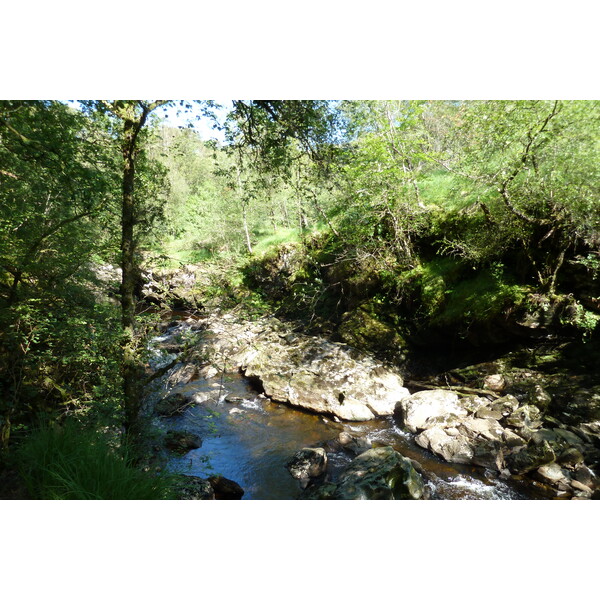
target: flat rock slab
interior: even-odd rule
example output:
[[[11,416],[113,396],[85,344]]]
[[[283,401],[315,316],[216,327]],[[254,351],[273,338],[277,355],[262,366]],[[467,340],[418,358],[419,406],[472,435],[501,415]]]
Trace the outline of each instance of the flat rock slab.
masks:
[[[345,344],[335,343],[321,338],[293,332],[277,319],[265,318],[255,322],[240,322],[228,315],[210,319],[200,352],[214,364],[229,371],[240,371],[258,386],[260,391],[275,401],[285,403],[319,413],[331,415],[347,421],[364,421],[393,414],[396,403],[410,395],[399,372]]]

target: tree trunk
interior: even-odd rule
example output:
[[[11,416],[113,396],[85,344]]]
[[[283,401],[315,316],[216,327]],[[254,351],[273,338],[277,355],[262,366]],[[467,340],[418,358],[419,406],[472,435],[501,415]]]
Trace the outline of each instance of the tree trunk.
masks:
[[[135,423],[139,409],[139,370],[136,358],[134,333],[135,313],[135,251],[134,228],[135,211],[134,196],[136,123],[131,118],[125,118],[123,128],[123,163],[121,233],[121,257],[122,279],[120,292],[121,302],[123,335],[123,384],[125,419],[125,428],[129,431]]]
[[[247,221],[247,208],[245,202],[242,209],[243,217],[243,225],[245,234],[246,242],[247,249],[249,254],[252,254],[252,250],[251,239],[249,233]]]

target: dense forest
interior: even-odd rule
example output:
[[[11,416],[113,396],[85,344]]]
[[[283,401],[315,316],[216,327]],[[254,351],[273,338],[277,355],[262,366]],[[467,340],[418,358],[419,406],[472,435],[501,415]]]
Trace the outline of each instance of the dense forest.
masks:
[[[600,101],[346,101],[236,100],[224,108],[211,101],[4,101],[0,107],[0,497],[19,499],[147,499],[272,497],[239,481],[240,441],[232,442],[233,455],[223,462],[209,440],[247,433],[267,416],[270,427],[247,444],[267,443],[264,454],[281,445],[281,484],[264,477],[264,489],[280,487],[280,497],[314,498],[451,498],[450,483],[477,481],[482,489],[519,498],[597,498],[600,456]],[[204,140],[194,124],[212,123],[215,138]],[[177,112],[186,126],[171,126],[167,116]]]

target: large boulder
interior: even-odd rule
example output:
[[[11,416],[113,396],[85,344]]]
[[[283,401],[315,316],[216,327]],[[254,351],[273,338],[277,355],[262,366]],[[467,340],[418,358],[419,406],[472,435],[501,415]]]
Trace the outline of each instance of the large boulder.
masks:
[[[420,475],[414,468],[412,462],[390,447],[371,448],[353,460],[341,476],[336,489],[331,496],[335,499],[353,500],[368,499],[419,499],[423,497],[424,491],[424,484]]]
[[[414,433],[424,429],[441,417],[445,419],[452,417],[464,417],[469,413],[461,404],[456,393],[444,390],[432,390],[430,391],[423,391],[401,398],[395,412],[402,426]],[[440,425],[438,420],[435,425]]]
[[[399,372],[347,345],[292,332],[281,322],[272,318],[250,323],[240,323],[230,316],[225,315],[210,322],[208,331],[214,334],[206,336],[201,352],[222,368],[232,371],[240,371],[262,392],[273,400],[350,421],[364,421],[393,414],[396,403],[409,395]]]

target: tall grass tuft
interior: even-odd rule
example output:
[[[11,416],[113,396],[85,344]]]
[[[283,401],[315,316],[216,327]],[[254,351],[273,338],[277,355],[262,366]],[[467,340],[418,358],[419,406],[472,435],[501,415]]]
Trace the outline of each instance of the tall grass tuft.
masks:
[[[173,497],[170,478],[141,471],[134,466],[132,458],[126,447],[113,448],[106,436],[80,427],[76,422],[66,422],[61,426],[42,426],[23,441],[17,452],[17,467],[32,499],[94,500],[124,500],[169,499]]]

